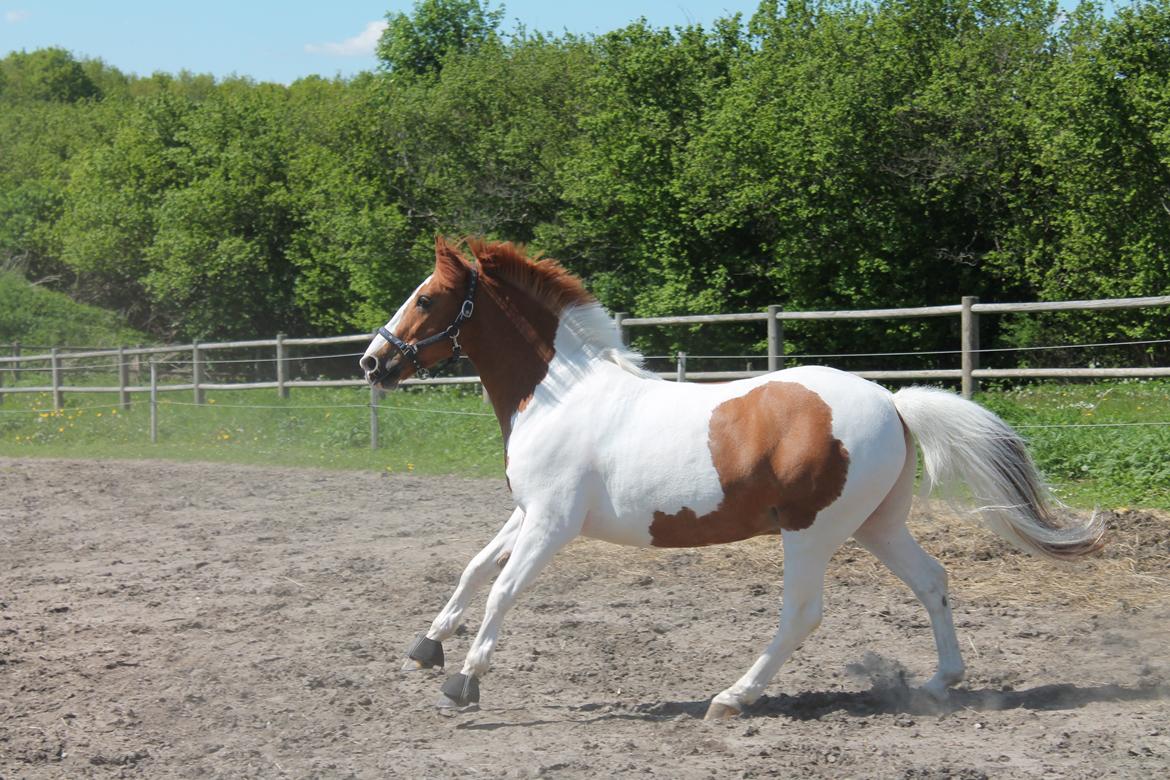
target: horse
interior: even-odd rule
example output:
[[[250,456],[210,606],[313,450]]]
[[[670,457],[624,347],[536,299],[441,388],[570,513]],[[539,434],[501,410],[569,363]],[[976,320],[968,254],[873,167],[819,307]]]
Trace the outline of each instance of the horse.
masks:
[[[581,281],[555,260],[529,257],[522,246],[478,239],[456,242],[437,237],[434,269],[374,337],[358,363],[368,382],[390,390],[411,376],[426,377],[437,362],[465,354],[476,367],[503,433],[505,474],[516,507],[497,534],[467,565],[453,594],[427,630],[410,643],[403,669],[445,667],[442,642],[455,632],[474,592],[494,577],[482,622],[459,671],[441,685],[440,706],[463,708],[477,704],[505,614],[553,556],[578,535],[624,545],[677,548],[729,543],[760,535],[779,535],[783,547],[782,602],[777,631],[750,669],[710,701],[706,719],[737,717],[760,697],[780,667],[821,621],[823,581],[831,555],[851,536],[909,586],[928,612],[938,657],[937,670],[922,689],[941,702],[966,673],[948,604],[947,572],[911,537],[906,525],[914,490],[918,448],[923,454],[924,487],[956,488],[975,507],[971,513],[1009,543],[1035,556],[1065,560],[1082,558],[1103,546],[1103,526],[1096,513],[1086,520],[1062,518],[1021,437],[994,413],[947,390],[912,386],[894,392],[846,372],[819,366],[789,368],[733,382],[702,384],[664,381],[643,369],[641,357],[623,345],[619,328]]]

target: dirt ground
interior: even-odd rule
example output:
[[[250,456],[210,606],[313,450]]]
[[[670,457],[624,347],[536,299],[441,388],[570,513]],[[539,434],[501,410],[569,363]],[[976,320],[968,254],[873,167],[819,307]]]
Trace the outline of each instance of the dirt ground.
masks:
[[[774,680],[768,696],[738,720],[704,723],[707,700],[745,671],[773,632],[779,603],[782,559],[775,539],[693,551],[643,551],[578,540],[558,558],[508,617],[479,709],[444,715],[433,707],[443,675],[399,672],[403,649],[440,609],[464,564],[510,513],[510,499],[501,481],[153,462],[98,462],[0,459],[0,778],[163,777],[555,777],[869,777],[922,778],[1170,776],[1170,517],[1127,511],[1109,517],[1115,543],[1100,560],[1065,569],[1013,554],[987,533],[947,515],[915,518],[920,535],[951,571],[955,615],[970,675],[944,708],[933,707],[909,687],[929,677],[935,655],[925,614],[908,592],[855,547],[843,548],[829,571],[825,623]],[[482,612],[480,598],[463,634],[445,643],[449,665],[457,670]]]

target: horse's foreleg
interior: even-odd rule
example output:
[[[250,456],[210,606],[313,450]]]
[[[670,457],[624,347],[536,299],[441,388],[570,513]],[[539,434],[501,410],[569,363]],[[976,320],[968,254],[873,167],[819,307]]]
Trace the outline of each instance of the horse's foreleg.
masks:
[[[778,630],[764,652],[745,675],[729,688],[714,697],[706,714],[707,719],[734,717],[762,695],[768,684],[791,654],[820,625],[823,609],[823,581],[826,567],[838,544],[829,544],[812,529],[800,532],[783,532],[784,556],[783,597]]]
[[[487,601],[483,622],[470,648],[461,672],[449,678],[443,686],[440,706],[464,706],[479,701],[478,679],[487,672],[503,619],[518,597],[530,584],[555,554],[578,534],[581,523],[568,521],[550,522],[547,514],[530,512],[526,516],[512,549],[512,553],[492,588]]]
[[[407,652],[407,659],[402,668],[406,671],[443,665],[444,661],[441,642],[456,631],[471,598],[507,560],[524,516],[518,507],[497,534],[467,565],[452,596],[434,620],[426,634],[418,636]]]

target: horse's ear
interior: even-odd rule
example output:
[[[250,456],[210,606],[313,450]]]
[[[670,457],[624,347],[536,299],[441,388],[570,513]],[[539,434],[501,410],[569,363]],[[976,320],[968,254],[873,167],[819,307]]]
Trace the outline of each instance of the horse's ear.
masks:
[[[435,251],[436,255],[436,262],[433,277],[441,283],[453,286],[461,282],[466,272],[466,264],[455,247],[441,235],[436,237]]]

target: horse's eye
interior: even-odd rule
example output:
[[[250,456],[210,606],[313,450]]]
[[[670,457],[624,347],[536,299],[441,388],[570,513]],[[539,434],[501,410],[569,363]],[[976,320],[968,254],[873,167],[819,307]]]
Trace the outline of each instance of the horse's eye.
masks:
[[[420,295],[417,300],[417,306],[424,310],[429,310],[433,302],[430,296]]]

